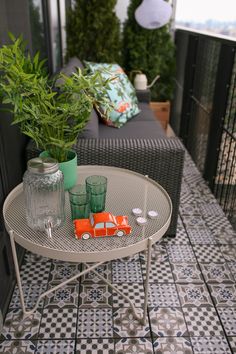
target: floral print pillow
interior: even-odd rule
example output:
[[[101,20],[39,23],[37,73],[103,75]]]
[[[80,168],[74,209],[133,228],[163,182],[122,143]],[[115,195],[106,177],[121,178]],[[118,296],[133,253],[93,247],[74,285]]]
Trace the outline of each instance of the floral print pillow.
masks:
[[[123,70],[118,64],[96,63],[86,61],[85,63],[86,67],[93,72],[100,71],[102,75],[105,79],[110,78],[114,78],[109,84],[109,88],[107,91],[107,95],[110,100],[113,104],[114,108],[109,114],[109,116],[105,123],[108,125],[113,126],[119,128],[123,126],[127,121],[140,112],[140,110],[138,107],[138,102],[135,90],[133,86],[126,75]]]

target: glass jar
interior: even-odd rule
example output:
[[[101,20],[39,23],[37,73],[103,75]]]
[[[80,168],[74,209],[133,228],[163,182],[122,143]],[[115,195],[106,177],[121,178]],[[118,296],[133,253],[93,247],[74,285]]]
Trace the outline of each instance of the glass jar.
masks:
[[[51,238],[51,230],[60,226],[65,222],[65,196],[63,180],[63,175],[59,168],[58,162],[54,159],[46,157],[38,157],[28,161],[27,170],[23,177],[23,187],[26,205],[26,219],[28,226],[35,230],[42,231],[46,231]]]

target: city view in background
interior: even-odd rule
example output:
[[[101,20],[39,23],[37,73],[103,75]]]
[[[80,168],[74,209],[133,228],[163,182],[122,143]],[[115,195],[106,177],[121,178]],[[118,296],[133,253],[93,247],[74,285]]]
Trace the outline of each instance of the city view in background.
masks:
[[[175,25],[183,26],[203,31],[208,31],[212,33],[224,35],[234,37],[236,38],[236,21],[235,0],[224,0],[224,2],[220,1],[210,0],[176,0],[176,4]]]

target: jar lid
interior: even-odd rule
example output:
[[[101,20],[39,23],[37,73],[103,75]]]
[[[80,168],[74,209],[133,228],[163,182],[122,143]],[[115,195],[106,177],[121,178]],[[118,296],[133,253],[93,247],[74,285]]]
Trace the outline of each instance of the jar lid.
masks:
[[[38,158],[34,158],[28,161],[27,165],[28,169],[28,171],[35,173],[46,174],[50,174],[55,172],[58,171],[59,167],[58,161],[54,159],[49,157],[36,157]]]

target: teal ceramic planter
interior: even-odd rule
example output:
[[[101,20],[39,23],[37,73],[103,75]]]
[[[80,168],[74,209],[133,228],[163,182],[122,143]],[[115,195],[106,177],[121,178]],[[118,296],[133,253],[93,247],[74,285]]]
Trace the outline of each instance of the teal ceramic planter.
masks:
[[[77,182],[77,156],[75,152],[71,150],[71,151],[68,152],[68,161],[59,163],[59,168],[62,172],[64,176],[64,189],[67,190],[68,190],[74,186]],[[40,155],[40,157],[48,157],[49,155],[50,154],[46,151],[43,151]]]

